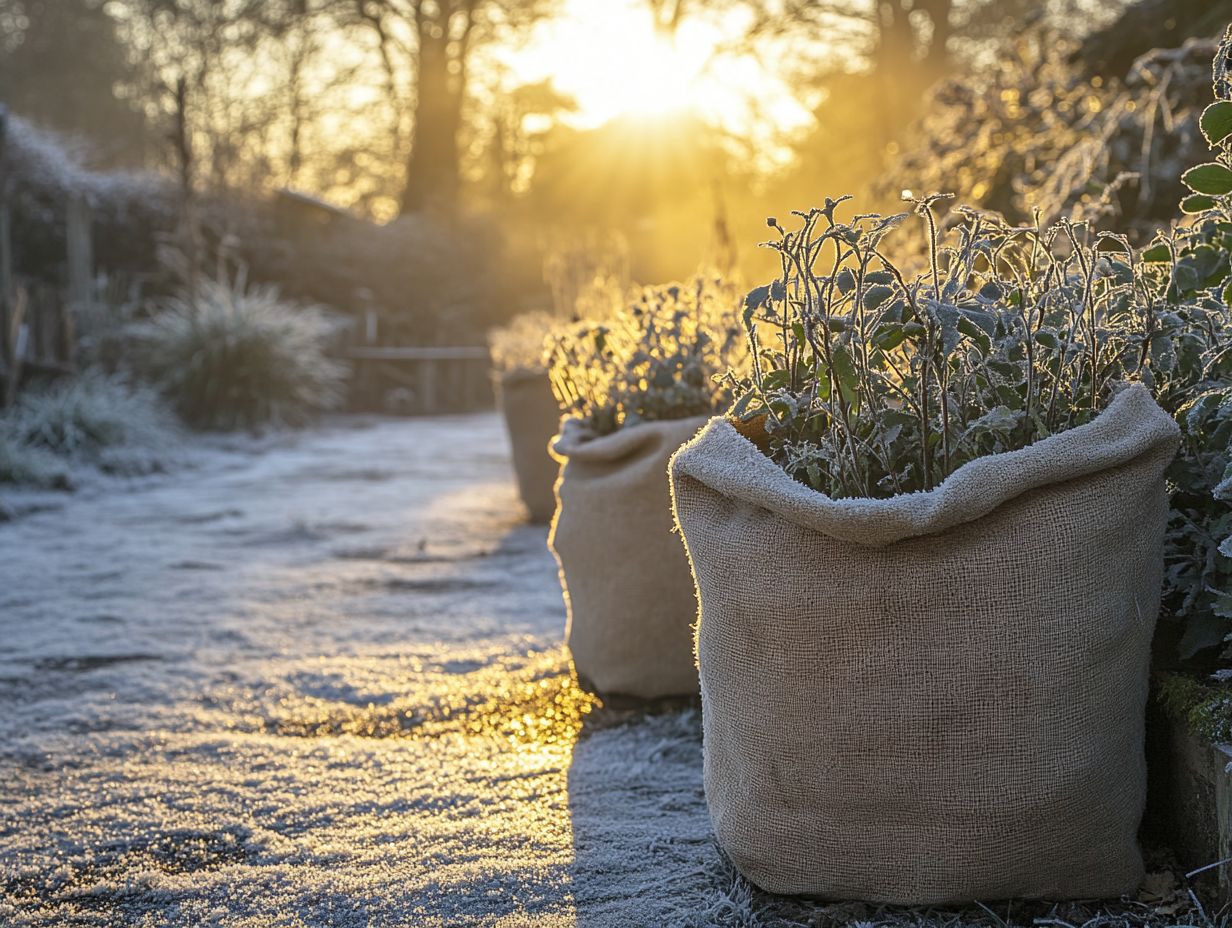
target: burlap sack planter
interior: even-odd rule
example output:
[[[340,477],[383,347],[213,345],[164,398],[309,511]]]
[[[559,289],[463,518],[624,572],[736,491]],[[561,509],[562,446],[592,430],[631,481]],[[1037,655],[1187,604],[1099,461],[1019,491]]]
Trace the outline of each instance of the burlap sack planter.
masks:
[[[794,481],[725,419],[715,419],[671,461],[675,513],[691,560],[701,606],[697,642],[703,710],[706,794],[717,839],[740,870],[767,891],[891,903],[922,904],[1017,897],[1091,898],[1132,892],[1143,872],[1136,834],[1144,804],[1143,722],[1151,637],[1158,610],[1166,503],[1163,473],[1178,445],[1177,428],[1142,387],[1122,391],[1096,420],[1023,449],[970,462],[933,491],[883,500],[833,500]]]
[[[533,522],[546,523],[550,521],[555,508],[553,488],[558,472],[558,465],[549,452],[549,445],[557,431],[561,416],[546,371],[526,369],[504,372],[496,379],[498,404],[503,415],[510,440],[512,461],[520,496]]]
[[[688,561],[674,532],[667,473],[668,458],[706,423],[705,417],[642,423],[602,437],[593,437],[577,419],[566,419],[552,449],[563,465],[557,486],[558,506],[548,541],[558,561],[568,613],[567,641],[579,676],[602,694],[653,698],[697,693],[698,683],[693,651],[693,624],[698,613]]]

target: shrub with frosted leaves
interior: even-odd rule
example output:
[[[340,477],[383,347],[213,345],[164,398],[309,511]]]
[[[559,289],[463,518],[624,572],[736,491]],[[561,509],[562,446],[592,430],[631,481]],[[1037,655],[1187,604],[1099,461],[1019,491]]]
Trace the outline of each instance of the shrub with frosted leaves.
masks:
[[[606,434],[645,421],[656,421],[711,414],[722,409],[731,397],[719,375],[729,366],[739,366],[744,345],[739,326],[739,297],[731,286],[718,279],[699,277],[687,283],[647,288],[633,304],[602,323],[584,323],[557,336],[551,352],[550,374],[553,390],[564,411],[581,419],[595,434]]]

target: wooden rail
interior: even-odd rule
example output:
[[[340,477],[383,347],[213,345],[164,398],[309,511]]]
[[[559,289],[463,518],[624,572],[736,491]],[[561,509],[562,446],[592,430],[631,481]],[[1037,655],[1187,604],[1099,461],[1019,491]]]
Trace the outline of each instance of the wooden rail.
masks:
[[[345,356],[353,360],[404,361],[414,362],[422,361],[489,361],[488,349],[480,347],[404,347],[382,346],[354,346],[345,350]]]
[[[342,350],[343,357],[353,362],[355,369],[352,389],[353,399],[362,406],[427,415],[473,410],[491,404],[490,355],[485,347],[456,347],[353,345]]]

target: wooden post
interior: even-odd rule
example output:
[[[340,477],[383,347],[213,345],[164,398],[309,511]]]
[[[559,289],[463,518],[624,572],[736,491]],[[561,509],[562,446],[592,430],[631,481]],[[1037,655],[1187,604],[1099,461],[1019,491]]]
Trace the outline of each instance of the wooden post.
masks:
[[[5,406],[11,405],[16,398],[21,376],[24,357],[26,353],[29,330],[24,318],[26,305],[26,290],[16,290],[7,320],[6,329],[6,368],[3,395],[2,399]]]
[[[462,396],[462,410],[468,412],[473,410],[479,406],[477,383],[482,368],[480,363],[476,361],[463,362],[464,378]]]
[[[68,277],[68,299],[76,307],[89,308],[92,301],[94,270],[91,211],[88,202],[82,197],[74,195],[68,201],[66,213],[66,234]]]
[[[54,336],[59,348],[57,360],[62,360],[71,365],[74,360],[73,319],[75,315],[92,311],[94,280],[94,264],[92,222],[92,213],[89,203],[82,197],[73,195],[68,202],[66,217],[66,233],[68,280],[67,302],[60,307],[60,315]]]
[[[419,363],[420,389],[420,409],[423,414],[432,415],[437,411],[437,363],[435,359],[425,358]]]

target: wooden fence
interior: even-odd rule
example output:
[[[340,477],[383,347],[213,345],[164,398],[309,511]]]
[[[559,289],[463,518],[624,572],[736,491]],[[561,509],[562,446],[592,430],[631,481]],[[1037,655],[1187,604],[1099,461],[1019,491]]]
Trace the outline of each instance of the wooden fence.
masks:
[[[89,202],[77,196],[64,205],[66,277],[63,287],[21,280],[14,273],[12,226],[13,175],[7,168],[5,141],[8,114],[0,104],[0,408],[12,403],[24,381],[73,373],[76,339],[73,320],[77,313],[88,313],[95,298],[93,221]],[[352,365],[351,400],[354,408],[423,415],[462,412],[492,405],[489,352],[483,347],[407,347],[381,344],[378,338],[378,315],[370,308],[362,315],[362,341],[343,348],[341,353]]]
[[[408,347],[369,345],[356,345],[345,350],[344,355],[353,365],[351,392],[352,405],[361,408],[422,415],[471,411],[492,405],[491,368],[488,349],[479,347]]]

